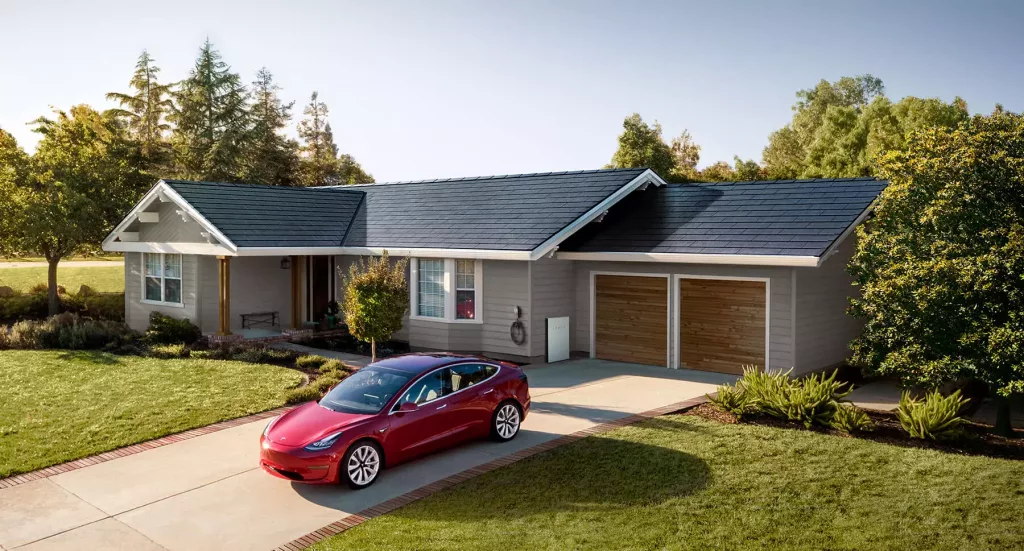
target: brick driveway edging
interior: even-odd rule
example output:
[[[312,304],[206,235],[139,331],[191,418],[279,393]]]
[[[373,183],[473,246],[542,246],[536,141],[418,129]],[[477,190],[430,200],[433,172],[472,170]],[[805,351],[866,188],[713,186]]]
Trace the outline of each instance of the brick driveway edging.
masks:
[[[256,414],[223,421],[173,434],[109,451],[5,478],[0,478],[0,489],[8,488],[36,480],[42,479],[94,465],[115,459],[132,455],[178,442],[213,433],[245,424],[279,415],[289,410],[295,406],[284,406]]]
[[[316,543],[345,531],[375,517],[383,515],[416,501],[488,472],[543,452],[568,444],[586,437],[607,432],[648,419],[689,409],[708,401],[707,397],[702,396],[604,423],[539,444],[504,457],[499,458],[429,484],[356,513],[345,516],[340,520],[276,548],[274,551],[300,551]]]

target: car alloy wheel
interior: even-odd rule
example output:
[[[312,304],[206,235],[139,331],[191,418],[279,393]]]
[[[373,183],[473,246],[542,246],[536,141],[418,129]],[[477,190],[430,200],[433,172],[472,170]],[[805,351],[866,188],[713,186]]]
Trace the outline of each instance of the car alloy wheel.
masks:
[[[346,455],[342,466],[345,472],[349,486],[355,489],[361,489],[373,483],[379,473],[381,465],[380,454],[376,445],[368,442],[362,442],[353,447]]]
[[[504,441],[512,439],[518,432],[520,425],[520,415],[519,410],[516,405],[510,402],[506,402],[499,407],[494,419],[494,430],[499,440]]]

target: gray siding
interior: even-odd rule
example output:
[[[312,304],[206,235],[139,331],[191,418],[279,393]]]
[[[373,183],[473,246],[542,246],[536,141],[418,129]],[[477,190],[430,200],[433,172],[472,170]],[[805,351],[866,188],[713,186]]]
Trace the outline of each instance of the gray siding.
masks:
[[[709,265],[632,262],[609,262],[577,261],[575,269],[575,285],[576,307],[572,345],[574,351],[590,352],[590,279],[591,271],[664,274],[682,274],[706,276],[723,276],[768,278],[770,283],[769,302],[769,367],[773,369],[788,369],[794,366],[792,272],[791,268],[748,266]],[[672,299],[678,301],[675,290]],[[678,354],[672,351],[673,359]]]
[[[544,258],[530,263],[531,326],[536,332],[530,341],[530,356],[546,356],[546,318],[570,316],[570,336],[576,326],[576,303],[577,297],[574,287],[575,283],[574,261]]]
[[[178,319],[187,318],[195,322],[199,319],[198,314],[199,295],[198,290],[198,281],[199,275],[196,255],[182,255],[182,307],[148,304],[142,302],[143,293],[142,289],[143,281],[142,253],[125,253],[125,315],[126,323],[132,328],[138,331],[145,331],[148,326],[150,313],[156,311]]]
[[[197,256],[198,272],[199,276],[198,281],[199,313],[198,317],[201,330],[205,333],[215,333],[219,327],[219,315],[218,262],[216,256]]]
[[[862,332],[863,322],[845,313],[851,296],[859,294],[858,288],[852,285],[853,277],[846,272],[846,267],[856,247],[856,238],[852,236],[841,244],[836,254],[829,258],[818,268],[795,268],[796,288],[796,344],[797,348],[795,372],[800,373],[831,366],[842,362],[850,356],[849,342]]]
[[[241,314],[276,311],[282,328],[286,328],[290,323],[291,302],[290,297],[290,270],[280,269],[281,256],[271,257],[236,257],[231,259],[231,330],[241,329]],[[216,260],[213,265],[214,273],[208,278],[214,281],[213,305],[215,309],[214,316],[216,316]]]
[[[135,223],[139,232],[139,241],[147,242],[176,243],[184,242],[191,243],[207,243],[206,239],[200,235],[203,230],[198,222],[190,218],[185,222],[175,211],[181,208],[172,202],[158,203],[158,208],[150,208],[149,212],[159,212],[159,223]]]
[[[538,337],[535,333],[536,326],[531,323],[530,284],[529,272],[530,264],[524,261],[487,260],[483,262],[484,296],[484,306],[481,341],[481,353],[525,357],[530,356],[531,344]],[[522,345],[515,344],[510,337],[511,324],[516,320],[513,310],[516,305],[522,309],[522,319],[526,332],[526,342]]]

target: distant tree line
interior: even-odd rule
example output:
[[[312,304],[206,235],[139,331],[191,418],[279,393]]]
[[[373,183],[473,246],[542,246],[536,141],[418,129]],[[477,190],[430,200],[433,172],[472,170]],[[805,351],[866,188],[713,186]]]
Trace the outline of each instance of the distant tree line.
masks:
[[[59,260],[95,247],[156,179],[169,177],[209,181],[230,181],[289,186],[341,185],[374,181],[350,155],[340,154],[328,120],[328,108],[314,91],[297,126],[299,141],[284,136],[294,102],[284,102],[269,70],[261,68],[248,88],[207,40],[187,78],[174,84],[160,81],[160,70],[146,50],[140,55],[126,93],[113,92],[106,96],[120,107],[101,112],[83,103],[31,122],[42,137],[33,156],[25,153],[9,132],[0,129],[0,255],[37,254],[49,261],[49,311],[58,312],[56,273]]]
[[[700,149],[687,130],[669,143],[664,142],[660,123],[648,124],[636,113],[625,119],[618,149],[612,157],[610,167],[649,167],[668,180],[678,182],[717,181],[871,176],[876,173],[876,160],[882,153],[904,147],[909,136],[916,131],[933,128],[954,128],[970,119],[966,103],[959,97],[948,104],[936,98],[906,97],[895,103],[885,96],[882,80],[870,75],[841,78],[834,82],[820,81],[815,87],[798,91],[792,122],[769,135],[760,163],[735,156],[732,164],[720,161],[699,170]]]

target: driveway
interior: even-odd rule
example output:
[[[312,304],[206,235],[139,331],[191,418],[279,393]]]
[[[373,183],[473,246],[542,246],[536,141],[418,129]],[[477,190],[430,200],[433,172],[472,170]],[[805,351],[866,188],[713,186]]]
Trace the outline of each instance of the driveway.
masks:
[[[449,476],[540,443],[602,423],[700,396],[735,378],[719,374],[661,368],[595,360],[578,360],[528,367],[533,406],[516,439],[508,443],[478,442],[434,455],[385,471],[375,485],[358,493],[339,486],[307,486],[289,483],[265,474],[257,467],[258,439],[267,421],[253,422],[0,491],[0,549],[30,551],[76,549],[137,550],[272,549],[354,513]]]

